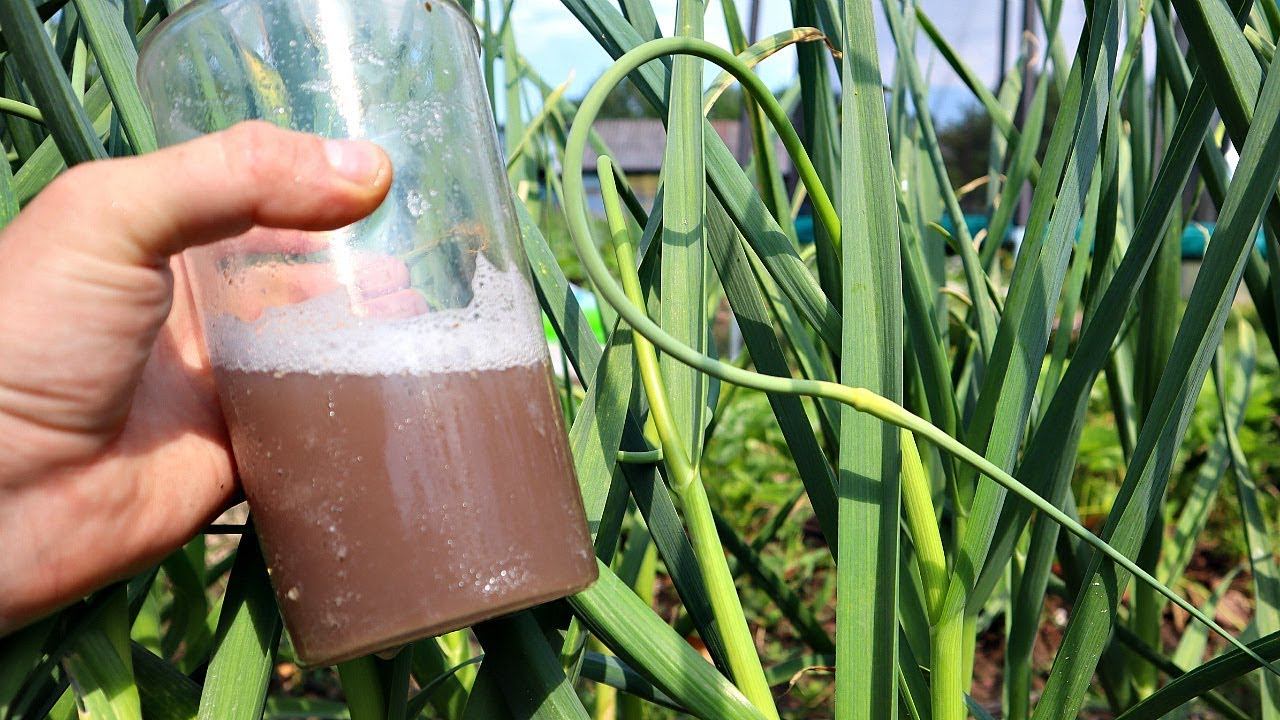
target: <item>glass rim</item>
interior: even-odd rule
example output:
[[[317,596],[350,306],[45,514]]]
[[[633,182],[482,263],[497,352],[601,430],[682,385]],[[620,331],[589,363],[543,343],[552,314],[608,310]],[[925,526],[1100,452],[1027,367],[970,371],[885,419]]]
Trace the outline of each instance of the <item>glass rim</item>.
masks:
[[[143,68],[149,65],[149,58],[157,42],[171,34],[173,29],[196,15],[207,12],[217,12],[222,13],[224,9],[233,5],[249,2],[261,2],[261,0],[192,0],[163,19],[143,41],[139,48],[135,71],[135,75],[141,75]],[[437,4],[464,18],[473,32],[467,34],[471,40],[478,56],[484,51],[478,30],[468,13],[457,0],[375,0],[381,2],[393,1],[408,4],[420,4],[429,12],[433,12]],[[307,0],[313,4],[325,0]]]

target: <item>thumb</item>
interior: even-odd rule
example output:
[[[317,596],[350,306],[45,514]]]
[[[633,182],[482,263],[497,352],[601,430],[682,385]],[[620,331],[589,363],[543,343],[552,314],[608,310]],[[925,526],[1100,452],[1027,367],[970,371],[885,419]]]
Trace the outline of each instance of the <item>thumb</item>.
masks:
[[[263,122],[246,122],[227,130],[143,156],[82,164],[64,174],[32,203],[20,221],[45,227],[37,235],[104,260],[150,266],[186,248],[238,235],[255,226],[324,231],[349,224],[371,213],[384,198],[393,179],[390,161],[380,148],[364,140],[327,140],[311,135],[280,129]],[[67,232],[69,216],[92,222],[93,232]]]
[[[188,247],[238,235],[256,226],[319,231],[344,226],[372,212],[386,195],[393,175],[388,157],[372,143],[358,141],[332,141],[259,123],[244,123],[232,129],[140,157],[85,163],[69,170],[42,192],[0,235],[0,363],[0,431],[6,415],[25,419],[27,426],[59,428],[106,437],[119,428],[172,302],[173,282],[167,258]]]

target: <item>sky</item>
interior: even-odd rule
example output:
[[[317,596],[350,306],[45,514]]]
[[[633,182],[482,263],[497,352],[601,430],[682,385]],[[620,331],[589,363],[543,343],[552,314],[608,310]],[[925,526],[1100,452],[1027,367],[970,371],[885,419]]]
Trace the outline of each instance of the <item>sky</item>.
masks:
[[[573,75],[569,96],[581,96],[611,60],[559,0],[517,0],[513,16],[520,50],[550,85],[558,85]],[[920,0],[919,4],[976,74],[992,86],[999,76],[998,40],[1001,0]],[[940,122],[956,117],[973,98],[922,33],[917,39],[918,55],[930,89],[930,103]],[[761,9],[760,37],[792,27],[789,0],[759,0]],[[795,72],[795,52],[783,51],[758,66],[758,72],[773,88],[786,84]],[[1074,49],[1084,18],[1083,3],[1067,2],[1061,24],[1068,54]],[[707,40],[728,46],[719,0],[709,0],[705,23]],[[894,51],[887,25],[875,4],[882,73],[891,78]],[[1022,2],[1010,0],[1009,55],[1015,56],[1020,35]],[[677,0],[650,0],[665,34],[670,34]],[[737,6],[744,23],[750,0],[738,0]]]

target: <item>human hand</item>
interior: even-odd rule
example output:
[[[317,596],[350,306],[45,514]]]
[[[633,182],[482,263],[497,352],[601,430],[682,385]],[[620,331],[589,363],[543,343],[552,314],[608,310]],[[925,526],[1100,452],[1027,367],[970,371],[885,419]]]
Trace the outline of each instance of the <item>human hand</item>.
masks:
[[[399,257],[364,251],[354,253],[352,265],[353,282],[349,288],[343,285],[333,264],[326,261],[298,263],[276,260],[245,263],[246,258],[283,255],[294,256],[325,252],[330,248],[326,234],[286,229],[256,227],[247,233],[215,245],[210,259],[220,263],[227,260],[222,279],[229,283],[229,292],[219,294],[220,307],[205,309],[233,315],[244,322],[255,322],[267,308],[299,303],[317,296],[344,289],[353,315],[381,319],[403,318],[425,313],[429,308],[423,295],[411,287],[408,269]]]
[[[241,235],[235,242],[260,242],[273,251],[318,237],[284,230],[316,231],[342,227],[374,211],[391,186],[391,162],[375,145],[357,141],[329,141],[256,123],[247,124],[142,157],[89,163],[69,170],[46,189],[0,235],[0,548],[0,634],[152,564],[190,538],[226,506],[235,492],[234,465],[183,266],[173,257],[183,249]],[[391,258],[373,259],[367,265],[368,288],[357,312],[396,315],[425,310],[407,291],[407,270]],[[301,264],[282,285],[248,274],[244,282],[260,283],[262,304],[292,303],[334,288],[329,273]],[[248,321],[262,311],[259,304],[234,311]]]

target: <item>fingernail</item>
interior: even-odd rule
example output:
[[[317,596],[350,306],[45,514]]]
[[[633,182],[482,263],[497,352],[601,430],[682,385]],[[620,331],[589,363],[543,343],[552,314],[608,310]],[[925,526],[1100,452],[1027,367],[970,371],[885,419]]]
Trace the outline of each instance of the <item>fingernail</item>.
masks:
[[[356,184],[367,185],[374,184],[383,170],[385,156],[377,146],[367,141],[355,140],[325,140],[324,149],[328,162],[335,171],[345,179]]]

